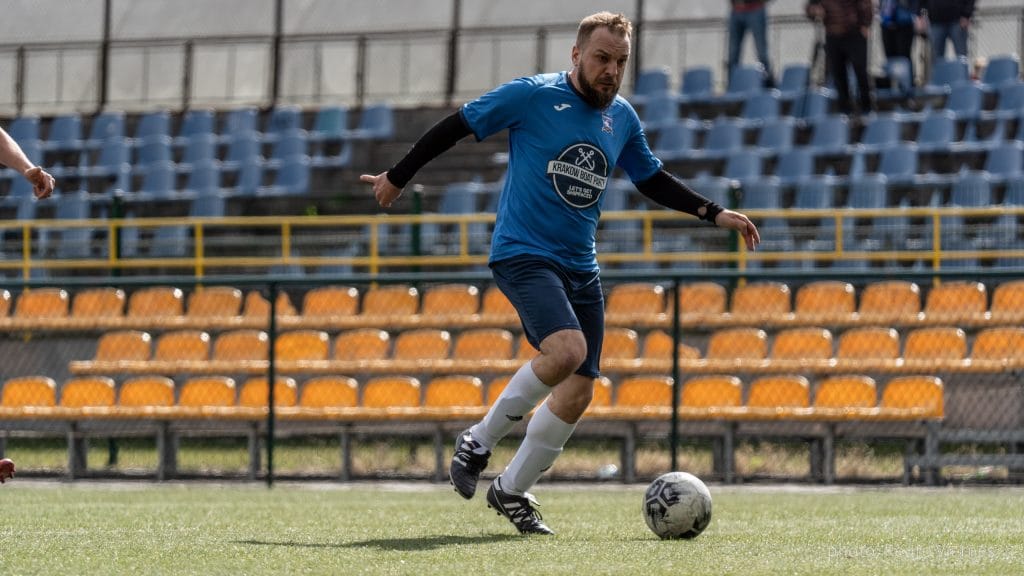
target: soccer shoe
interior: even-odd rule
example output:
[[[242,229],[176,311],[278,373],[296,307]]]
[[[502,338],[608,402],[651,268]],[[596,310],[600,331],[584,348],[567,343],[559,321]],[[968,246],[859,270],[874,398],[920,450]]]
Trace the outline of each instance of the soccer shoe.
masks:
[[[459,434],[456,440],[455,450],[449,469],[450,480],[457,493],[466,499],[471,499],[475,494],[480,474],[487,466],[491,451],[477,452],[483,446],[473,439],[469,429]]]
[[[488,506],[507,518],[518,530],[522,534],[555,535],[552,530],[542,522],[541,514],[536,509],[540,505],[532,494],[526,493],[521,497],[501,490],[499,480],[495,479],[487,493]]]

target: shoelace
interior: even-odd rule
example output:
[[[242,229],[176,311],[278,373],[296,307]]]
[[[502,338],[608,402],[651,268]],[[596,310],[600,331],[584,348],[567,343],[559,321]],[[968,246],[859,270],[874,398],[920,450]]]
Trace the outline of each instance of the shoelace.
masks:
[[[513,496],[513,498],[520,501],[521,506],[509,514],[510,519],[517,525],[524,524],[531,520],[539,521],[543,520],[541,513],[536,509],[540,507],[539,503],[532,494],[524,493],[524,497],[517,497]]]

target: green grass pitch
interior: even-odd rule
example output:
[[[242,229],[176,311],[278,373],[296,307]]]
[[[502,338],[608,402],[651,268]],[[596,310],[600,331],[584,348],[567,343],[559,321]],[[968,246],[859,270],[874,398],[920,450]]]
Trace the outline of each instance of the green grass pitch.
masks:
[[[437,574],[466,576],[506,574],[640,574],[1012,574],[1024,567],[1024,489],[1013,487],[959,489],[881,488],[827,488],[780,486],[712,487],[714,515],[707,532],[692,541],[659,541],[646,527],[640,512],[644,486],[541,484],[536,491],[544,518],[559,535],[550,538],[517,536],[510,524],[487,509],[480,492],[474,501],[463,501],[447,487],[425,483],[391,484],[277,484],[272,490],[256,484],[182,484],[29,482],[17,479],[0,487],[0,569],[10,574]]]

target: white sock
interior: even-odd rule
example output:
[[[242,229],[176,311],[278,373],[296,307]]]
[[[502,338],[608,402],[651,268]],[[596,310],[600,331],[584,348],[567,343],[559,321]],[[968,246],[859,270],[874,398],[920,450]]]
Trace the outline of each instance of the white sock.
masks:
[[[489,410],[482,421],[471,428],[471,433],[474,439],[489,450],[493,449],[502,438],[508,434],[515,425],[551,392],[551,388],[542,382],[532,370],[532,361],[523,365],[513,376],[506,387]]]
[[[567,423],[553,414],[546,403],[538,409],[529,422],[525,439],[501,476],[500,486],[505,492],[521,495],[532,487],[544,472],[550,468],[562,451],[565,444],[577,425]]]

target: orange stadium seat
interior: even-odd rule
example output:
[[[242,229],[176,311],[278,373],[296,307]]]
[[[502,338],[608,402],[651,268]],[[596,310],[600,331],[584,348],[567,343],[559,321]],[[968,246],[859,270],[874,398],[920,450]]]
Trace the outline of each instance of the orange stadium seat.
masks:
[[[228,361],[264,361],[268,359],[269,351],[269,338],[266,332],[259,330],[242,329],[222,333],[215,340],[213,348],[213,360]]]
[[[76,293],[72,302],[71,316],[77,318],[113,318],[123,316],[126,303],[126,296],[124,291],[118,288],[105,287],[82,290]]]
[[[128,317],[143,318],[175,317],[183,315],[184,309],[184,298],[182,290],[173,287],[163,286],[156,286],[143,288],[134,292],[129,296],[127,313]]]
[[[726,312],[727,304],[727,296],[725,288],[721,285],[713,282],[697,282],[681,285],[678,294],[680,315],[703,317],[708,316],[713,317],[722,315]]]
[[[961,328],[955,327],[942,326],[916,328],[907,334],[903,354],[905,359],[930,360],[942,359],[953,360],[965,359],[967,352],[967,345],[966,334]]]
[[[480,306],[480,300],[479,289],[475,286],[467,284],[444,284],[430,287],[424,293],[421,313],[425,316],[468,316],[478,313]]]
[[[241,290],[227,286],[207,286],[198,288],[189,295],[188,300],[187,313],[188,317],[212,318],[233,317],[238,316],[241,312],[243,300]]]
[[[11,378],[5,382],[0,399],[0,406],[7,407],[53,407],[56,403],[56,383],[52,378],[44,376],[26,376]]]
[[[840,335],[836,357],[842,359],[877,359],[894,360],[900,356],[900,345],[899,334],[894,328],[878,327],[857,327],[845,331]]]
[[[153,359],[159,361],[204,361],[210,359],[210,337],[207,332],[195,330],[182,330],[164,333],[157,338]]]
[[[112,378],[96,376],[72,378],[66,381],[61,389],[60,406],[73,408],[86,407],[98,407],[113,406],[115,402],[115,384]]]
[[[1020,323],[1024,317],[1024,280],[1015,280],[999,284],[994,290],[991,305],[991,313],[993,321],[1000,321],[1004,319],[1009,319]]]
[[[399,333],[395,340],[395,345],[393,355],[393,359],[420,360],[433,360],[449,358],[451,346],[451,337],[448,331],[437,329],[418,329]]]
[[[352,316],[359,312],[359,291],[355,287],[341,286],[321,286],[308,291],[304,296],[302,310],[303,316],[310,317]]]
[[[818,327],[805,327],[801,328],[792,328],[781,330],[775,335],[771,353],[771,359],[802,360],[824,360],[833,357],[833,337],[829,330]]]
[[[476,359],[507,360],[513,358],[513,348],[515,339],[509,330],[484,328],[468,330],[457,336],[453,353],[453,359]]]
[[[869,376],[859,375],[843,375],[829,377],[822,381],[817,387],[814,399],[814,406],[818,408],[863,408],[875,406],[878,400],[875,380]]]
[[[486,404],[489,406],[493,405],[502,392],[507,386],[512,376],[509,375],[495,377],[488,383],[486,393]]]
[[[897,281],[880,281],[867,284],[862,292],[858,313],[861,321],[869,322],[890,323],[916,316],[921,310],[921,300],[920,289],[917,284],[907,281],[895,280]]]
[[[816,281],[801,286],[797,291],[795,299],[795,315],[800,318],[819,323],[848,319],[856,312],[855,291],[852,283],[840,281]]]
[[[258,376],[247,379],[239,392],[238,403],[240,407],[268,407],[269,388],[266,377]],[[297,402],[297,386],[295,380],[289,377],[276,377],[274,389],[274,406],[281,407],[288,407],[295,406]]]
[[[416,378],[405,376],[384,376],[373,378],[367,382],[362,392],[362,406],[372,408],[403,407],[415,407],[420,406],[420,382]]]
[[[749,319],[777,318],[789,314],[792,310],[790,289],[785,283],[765,281],[763,282],[752,282],[738,287],[733,290],[730,312],[734,317]]]
[[[619,406],[634,407],[649,407],[671,406],[672,401],[673,381],[671,377],[665,376],[636,376],[625,379],[617,386],[615,404]]]
[[[711,359],[763,359],[767,357],[768,347],[766,331],[756,328],[730,328],[718,330],[712,333],[709,339],[706,358]]]
[[[612,403],[612,394],[613,386],[611,381],[608,377],[602,376],[594,380],[592,398],[589,407],[609,407]]]
[[[99,361],[142,361],[149,360],[151,355],[151,335],[145,332],[133,330],[106,332],[100,336],[94,360]]]
[[[124,382],[121,386],[119,394],[118,404],[122,406],[135,407],[160,406],[172,406],[174,402],[174,383],[170,378],[159,376],[142,376],[132,378]]]
[[[621,315],[641,317],[649,317],[665,312],[665,290],[661,285],[643,282],[630,282],[613,285],[609,292],[606,304],[606,315]]]
[[[652,330],[644,337],[643,350],[643,358],[650,359],[671,359],[672,355],[672,351],[673,339],[671,335],[661,330]],[[680,360],[695,360],[700,358],[700,350],[694,347],[681,342],[678,345],[678,352]]]
[[[70,298],[66,290],[58,288],[35,288],[24,292],[19,296],[16,304],[14,316],[18,318],[62,318],[68,316]]]
[[[259,291],[251,291],[246,295],[243,308],[243,316],[252,317],[268,317],[270,312],[270,302]],[[279,292],[277,297],[275,314],[279,317],[284,316],[297,316],[298,313],[286,292]]]
[[[971,359],[995,360],[1024,359],[1024,327],[1016,326],[989,327],[978,332],[975,337],[972,350]]]
[[[525,334],[526,333],[521,333],[517,340],[517,346],[515,359],[522,360],[529,360],[534,358],[539,355],[539,351],[530,344]]]
[[[483,387],[482,382],[479,378],[472,376],[444,376],[433,378],[428,384],[424,392],[423,407],[468,407],[483,406]]]
[[[729,375],[710,375],[694,377],[688,380],[683,387],[680,402],[682,406],[694,408],[729,407],[736,407],[742,405],[742,382],[738,377]]]
[[[944,414],[943,383],[940,378],[932,376],[901,376],[889,380],[883,391],[879,406],[883,408],[896,408],[900,409],[917,408],[927,411],[929,415],[940,417]]]
[[[771,375],[757,378],[751,383],[746,406],[751,407],[774,408],[782,407],[786,408],[791,407],[800,408],[809,407],[809,383],[806,377],[798,375]]]
[[[639,355],[639,338],[636,331],[627,328],[607,327],[605,330],[601,358],[604,359],[636,359]]]
[[[390,336],[386,331],[375,328],[366,328],[345,331],[338,334],[335,340],[334,349],[334,360],[382,360],[387,358],[390,352],[391,344]]]
[[[7,317],[10,312],[12,298],[11,294],[8,290],[4,289],[0,289],[0,318]]]
[[[311,379],[303,385],[299,406],[305,408],[334,408],[353,407],[358,405],[358,383],[354,378],[341,376],[324,376]]]
[[[976,281],[946,281],[938,285],[932,286],[927,295],[924,310],[925,318],[930,321],[955,324],[962,321],[983,318],[988,309],[988,302],[987,289],[983,283]]]
[[[363,304],[361,314],[377,316],[407,316],[415,314],[419,311],[419,292],[415,287],[404,285],[373,286],[366,292],[363,298]]]
[[[181,389],[178,405],[185,407],[201,407],[205,406],[218,407],[229,407],[235,405],[236,397],[236,383],[232,378],[221,376],[198,376],[187,379]]]
[[[275,361],[297,361],[312,360],[316,361],[327,360],[329,356],[329,339],[326,332],[314,330],[294,330],[279,334],[274,344],[275,356]]]
[[[497,286],[493,285],[487,288],[484,292],[482,300],[481,314],[492,316],[508,316],[512,320],[517,319],[518,315],[514,307],[501,290]]]

